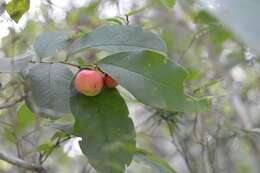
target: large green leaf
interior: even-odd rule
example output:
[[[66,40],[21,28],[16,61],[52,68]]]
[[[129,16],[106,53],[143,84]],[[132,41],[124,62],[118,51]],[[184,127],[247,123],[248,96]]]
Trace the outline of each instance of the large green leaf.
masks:
[[[176,171],[165,161],[159,158],[159,157],[152,153],[148,151],[141,149],[137,149],[136,152],[134,159],[138,162],[142,162],[150,166],[159,173],[176,173]]]
[[[28,95],[27,102],[28,106],[34,111],[52,116],[58,116],[70,113],[69,99],[70,95],[70,86],[73,76],[73,75],[69,68],[63,64],[55,63],[53,64],[38,64],[32,67],[28,73],[27,78],[29,85],[29,89],[31,92],[30,98]]]
[[[114,54],[107,57],[101,60],[98,65],[103,71],[109,74],[118,81],[118,83],[131,92],[137,99],[145,104],[158,108],[164,109],[170,111],[178,111],[187,112],[204,111],[208,109],[209,107],[207,100],[197,101],[193,98],[184,94],[183,89],[183,84],[185,79],[187,75],[185,70],[180,66],[173,61],[160,54],[148,51],[144,51],[140,52],[127,52]]]
[[[13,20],[17,23],[24,14],[25,13],[29,10],[30,5],[30,1],[28,0],[13,0],[11,1],[7,4],[5,8],[7,12]]]
[[[259,29],[260,31],[260,26],[259,22],[255,22],[259,20],[258,18],[260,14],[260,1],[258,0],[252,0],[248,1],[244,0],[199,0],[203,7],[207,10],[212,14],[218,18],[220,22],[221,22],[234,33],[245,42],[249,46],[254,49],[260,54],[260,34]]]
[[[0,72],[9,73],[15,72],[19,72],[23,71],[30,62],[32,59],[34,55],[32,52],[28,52],[24,54],[16,57],[14,58],[0,58]]]
[[[89,97],[78,93],[72,88],[71,106],[71,110],[76,120],[75,128],[76,130],[76,135],[82,138],[80,145],[83,152],[87,157],[92,166],[100,173],[123,173],[126,165],[129,165],[134,155],[135,143],[135,133],[132,120],[128,116],[128,109],[123,99],[116,89],[109,89],[105,88],[102,93],[94,97]]]
[[[88,33],[84,36],[78,40],[73,43],[69,53],[72,54],[82,51],[87,48],[91,48],[102,49],[109,51],[117,52],[132,51],[149,50],[161,53],[166,55],[166,46],[164,42],[155,34],[151,32],[145,31],[141,28],[136,26],[116,25],[112,25],[110,26],[106,26],[100,27],[93,31]]]
[[[69,39],[71,35],[71,32],[63,31],[58,31],[54,32],[50,32],[44,33],[37,38],[34,43],[34,49],[38,56],[42,59],[52,55],[56,53],[57,50],[63,49],[69,46],[70,42]]]

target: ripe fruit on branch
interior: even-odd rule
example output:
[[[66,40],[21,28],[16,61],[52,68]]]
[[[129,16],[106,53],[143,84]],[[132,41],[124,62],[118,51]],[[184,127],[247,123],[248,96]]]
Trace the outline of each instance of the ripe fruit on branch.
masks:
[[[87,96],[94,96],[98,95],[101,91],[103,87],[103,75],[102,73],[95,70],[81,70],[76,76],[74,83],[77,90],[78,91],[82,93]]]
[[[109,88],[115,88],[117,85],[117,83],[111,76],[107,75],[104,77],[104,85]]]

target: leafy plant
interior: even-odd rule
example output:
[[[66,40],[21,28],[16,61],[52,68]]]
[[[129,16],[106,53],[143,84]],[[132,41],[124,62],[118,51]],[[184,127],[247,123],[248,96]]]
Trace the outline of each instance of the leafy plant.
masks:
[[[22,75],[25,104],[19,110],[19,123],[18,130],[23,130],[28,124],[35,121],[34,116],[55,119],[59,119],[71,113],[74,118],[74,130],[62,135],[55,136],[56,144],[43,143],[37,148],[40,153],[41,164],[45,161],[55,148],[61,144],[62,139],[66,140],[68,136],[73,135],[81,137],[80,146],[92,166],[100,173],[123,173],[134,157],[138,160],[151,165],[159,172],[165,172],[174,173],[175,171],[166,163],[153,154],[136,148],[136,136],[134,123],[129,116],[129,112],[122,89],[126,89],[130,93],[141,103],[153,109],[169,112],[176,114],[176,112],[198,112],[210,110],[210,100],[206,98],[196,98],[185,93],[185,81],[188,75],[184,67],[168,57],[168,52],[165,43],[158,35],[139,26],[125,25],[117,20],[109,19],[120,25],[105,25],[88,32],[59,31],[43,33],[34,40],[33,50],[12,60],[8,59],[1,59],[0,72],[11,73],[17,73]],[[100,76],[109,77],[111,83],[102,85],[98,92],[87,94],[75,88],[75,77],[83,70],[89,70]],[[11,17],[17,22],[28,9],[29,1],[11,1],[6,8]],[[101,52],[102,58],[99,57],[97,62],[87,63],[82,60],[76,61],[78,55],[83,52],[90,52],[92,51]],[[162,1],[167,8],[174,7],[175,1]],[[65,60],[56,60],[55,57],[59,54],[63,55]],[[13,8],[15,3],[20,8]],[[24,118],[20,114],[27,114]],[[31,171],[37,169],[33,167]],[[82,85],[84,91],[85,85]]]

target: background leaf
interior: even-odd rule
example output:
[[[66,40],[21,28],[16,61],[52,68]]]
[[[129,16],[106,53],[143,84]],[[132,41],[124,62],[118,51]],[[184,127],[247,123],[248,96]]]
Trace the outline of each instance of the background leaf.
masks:
[[[101,60],[98,65],[102,70],[110,75],[119,82],[118,83],[128,90],[140,101],[145,104],[158,108],[164,109],[170,111],[178,111],[187,112],[204,111],[208,109],[208,102],[205,100],[197,101],[193,98],[184,94],[183,89],[184,88],[183,84],[185,79],[187,75],[185,70],[180,66],[175,63],[171,60],[160,54],[148,51],[144,51],[140,52],[131,52],[119,53],[111,55]]]
[[[17,116],[16,128],[16,132],[21,132],[26,128],[29,126],[34,124],[36,120],[35,119],[35,115],[30,111],[28,107],[25,104],[21,106],[18,111]]]
[[[57,116],[66,114],[70,113],[69,102],[70,85],[73,75],[69,68],[63,64],[56,63],[52,64],[37,64],[31,68],[27,77],[28,82],[31,93],[31,97],[27,97],[27,103],[30,108],[35,111],[34,108],[38,109],[39,113],[44,113],[51,116]]]
[[[163,5],[168,8],[173,8],[173,7],[175,4],[176,0],[160,0]]]
[[[134,159],[139,162],[142,162],[150,166],[155,170],[158,172],[156,173],[176,173],[176,171],[165,161],[159,158],[159,157],[152,153],[142,149],[137,148],[136,153]]]
[[[201,24],[204,25],[206,24],[207,26],[208,32],[211,39],[215,44],[214,46],[216,46],[221,47],[224,42],[229,39],[230,39],[234,38],[232,37],[233,35],[227,31],[226,30],[223,25],[221,25],[219,21],[214,17],[212,16],[207,12],[203,10],[197,14],[197,15],[195,19],[195,23]],[[221,49],[220,47],[219,49]]]
[[[35,55],[31,52],[28,52],[24,54],[16,57],[14,58],[0,58],[0,72],[8,73],[15,72],[19,72],[23,71],[30,62],[34,56]]]
[[[149,50],[157,52],[164,54],[167,52],[165,43],[156,35],[152,32],[146,31],[139,27],[122,25],[113,25],[107,26],[100,27],[93,31],[88,33],[84,36],[78,40],[73,43],[69,54],[74,54],[78,52],[82,51],[87,48],[91,48],[102,49],[109,51],[117,52],[132,51],[145,50]]]
[[[259,49],[260,41],[260,24],[254,21],[258,21],[258,17],[260,14],[260,1],[256,0],[247,1],[241,0],[200,0],[200,2],[205,9],[218,18],[218,20],[228,28],[233,31],[233,33],[245,42],[249,46],[254,49],[260,54],[260,47]],[[241,13],[241,10],[243,10],[243,13]]]
[[[29,10],[30,5],[30,1],[28,0],[13,0],[11,1],[7,4],[5,9],[6,9],[7,12],[13,20],[17,23],[24,14],[25,13]]]
[[[101,94],[94,97],[89,97],[78,93],[73,89],[70,103],[72,112],[76,119],[76,123],[75,127],[76,131],[76,135],[82,138],[80,145],[83,152],[87,157],[92,166],[100,173],[123,173],[125,169],[125,165],[129,165],[134,155],[135,141],[135,135],[133,122],[128,116],[128,110],[125,102],[116,89],[104,89]]]
[[[71,32],[61,31],[58,31],[54,32],[50,32],[44,33],[38,37],[37,38],[34,43],[34,49],[37,55],[42,59],[52,55],[56,53],[57,50],[63,49],[69,46],[70,43],[69,38],[70,37],[72,33]]]

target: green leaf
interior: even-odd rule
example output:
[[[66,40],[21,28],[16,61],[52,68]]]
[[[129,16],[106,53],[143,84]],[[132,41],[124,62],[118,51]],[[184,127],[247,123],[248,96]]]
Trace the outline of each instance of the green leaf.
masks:
[[[251,48],[256,50],[259,55],[260,53],[260,34],[259,29],[260,31],[260,25],[258,21],[259,14],[260,10],[260,1],[256,0],[247,1],[243,0],[207,0],[199,0],[199,3],[200,1],[202,7],[208,11],[213,15],[227,28],[231,30],[235,35],[251,47]],[[243,13],[241,13],[241,8],[243,11]]]
[[[2,135],[4,140],[5,141],[10,143],[11,144],[16,144],[17,140],[16,142],[16,138],[14,134],[14,129],[11,127],[8,126],[4,127]]]
[[[156,108],[160,108],[169,111],[194,112],[199,111],[203,111],[208,110],[209,106],[207,100],[202,100],[198,101],[191,97],[184,94],[183,89],[184,88],[183,84],[185,79],[187,75],[185,70],[180,66],[173,61],[160,54],[148,51],[143,51],[141,52],[127,52],[114,54],[107,57],[101,60],[98,65],[102,70],[110,75],[121,85],[128,90],[140,101],[145,104]]]
[[[69,46],[70,42],[70,40],[69,39],[72,33],[71,32],[63,31],[57,31],[55,32],[50,32],[44,33],[38,37],[37,38],[34,43],[34,49],[36,53],[41,59],[46,57],[51,56],[57,52],[57,50],[63,49]]]
[[[228,39],[231,39],[232,37],[231,33],[227,32],[223,26],[223,25],[220,24],[217,19],[210,15],[205,11],[201,10],[197,15],[195,19],[195,22],[199,24],[207,24],[208,28],[208,32],[212,41],[215,45],[213,46],[218,46],[221,48],[222,48],[222,44]]]
[[[73,75],[69,68],[63,64],[56,63],[52,64],[38,64],[32,67],[26,77],[29,85],[29,89],[31,93],[26,99],[28,107],[36,113],[40,113],[48,115],[54,118],[63,115],[70,113],[69,104],[70,83],[72,82]]]
[[[25,53],[14,58],[0,58],[0,72],[9,73],[15,72],[19,72],[23,71],[33,58],[34,54],[30,52]]]
[[[126,14],[127,16],[131,16],[136,15],[144,11],[150,7],[150,5],[146,5],[146,6],[136,9],[134,9]]]
[[[63,131],[59,131],[57,132],[52,136],[51,141],[53,141],[51,142],[56,141],[60,139],[68,138],[69,136],[69,134],[67,133],[61,132]]]
[[[160,0],[163,5],[168,8],[173,8],[176,2],[176,0]]]
[[[69,53],[71,55],[89,48],[103,49],[109,51],[115,52],[134,51],[145,50],[149,50],[157,52],[164,54],[167,52],[165,43],[161,40],[158,36],[151,32],[145,31],[142,28],[134,26],[118,25],[114,25],[110,26],[106,26],[100,27],[93,31],[88,33],[84,36],[78,40],[73,43]]]
[[[159,157],[152,153],[148,151],[141,149],[138,148],[136,151],[135,157],[134,158],[136,161],[146,163],[144,164],[150,165],[153,169],[157,171],[157,173],[176,173],[176,171],[165,161],[159,158]]]
[[[7,12],[13,20],[17,23],[24,14],[25,13],[29,10],[30,5],[30,1],[28,0],[13,0],[11,1],[7,4],[5,8]]]
[[[53,145],[48,143],[43,143],[45,144],[42,144],[37,147],[37,151],[41,152],[45,152],[48,153],[53,147]]]
[[[82,138],[80,145],[83,152],[88,158],[91,165],[100,173],[123,173],[126,165],[129,165],[133,157],[135,148],[135,134],[133,122],[128,116],[129,113],[125,102],[116,89],[108,89],[106,88],[98,95],[94,97],[89,97],[78,93],[72,88],[71,106],[71,110],[76,120],[75,128],[76,130],[76,135]]]
[[[118,17],[114,17],[112,18],[108,18],[104,20],[108,22],[108,23],[115,24],[123,25],[124,23],[124,19],[122,19]]]
[[[23,131],[26,128],[31,125],[35,124],[35,115],[30,111],[28,107],[25,104],[23,105],[19,108],[19,110],[17,114],[16,131],[19,132]]]

